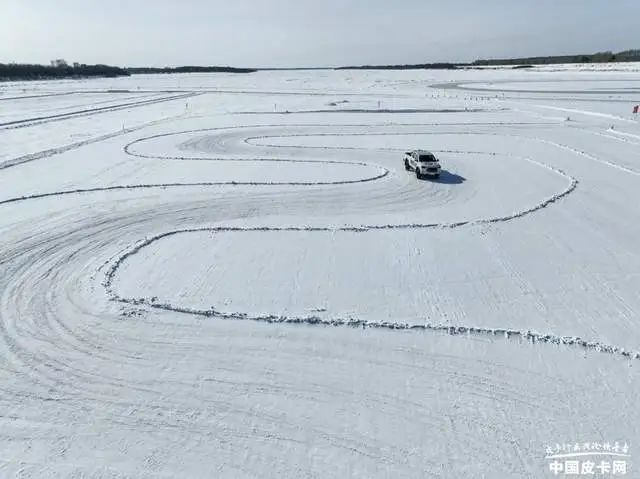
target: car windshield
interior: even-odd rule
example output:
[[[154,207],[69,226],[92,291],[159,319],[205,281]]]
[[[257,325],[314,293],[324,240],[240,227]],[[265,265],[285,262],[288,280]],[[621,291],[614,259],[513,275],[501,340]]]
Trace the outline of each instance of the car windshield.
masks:
[[[420,162],[432,162],[436,161],[436,158],[432,155],[424,155],[420,157]]]

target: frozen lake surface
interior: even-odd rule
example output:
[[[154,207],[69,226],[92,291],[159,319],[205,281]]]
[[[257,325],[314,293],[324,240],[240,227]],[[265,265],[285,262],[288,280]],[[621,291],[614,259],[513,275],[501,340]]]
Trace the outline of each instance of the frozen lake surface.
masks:
[[[0,84],[0,477],[215,478],[538,478],[550,475],[546,448],[568,443],[629,443],[628,477],[638,477],[632,459],[640,440],[640,126],[631,109],[640,102],[638,64],[618,68],[544,68],[527,70],[424,71],[286,71],[245,74],[142,75],[125,78]],[[438,180],[420,180],[402,164],[403,152],[414,148],[434,151],[444,171]]]

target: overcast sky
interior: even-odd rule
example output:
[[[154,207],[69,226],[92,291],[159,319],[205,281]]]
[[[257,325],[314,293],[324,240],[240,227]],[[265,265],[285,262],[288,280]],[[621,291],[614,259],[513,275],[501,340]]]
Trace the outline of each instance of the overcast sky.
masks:
[[[330,66],[360,64],[416,63],[438,61],[466,61],[478,58],[579,53],[640,48],[640,0],[260,0],[0,0],[0,62],[26,62],[47,63],[55,57],[85,63],[103,63],[126,66],[228,65],[235,66]]]

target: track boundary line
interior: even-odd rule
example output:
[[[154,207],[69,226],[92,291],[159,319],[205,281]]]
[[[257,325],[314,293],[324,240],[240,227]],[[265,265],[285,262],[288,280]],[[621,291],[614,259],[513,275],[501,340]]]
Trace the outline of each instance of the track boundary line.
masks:
[[[257,231],[266,232],[288,232],[311,231],[364,233],[368,230],[355,227],[347,228],[278,227],[205,227],[170,231],[153,236],[138,243],[115,259],[105,273],[102,284],[110,300],[123,304],[149,307],[155,309],[224,320],[245,320],[275,324],[296,324],[303,325],[381,329],[399,331],[425,331],[446,333],[453,336],[470,335],[488,337],[502,337],[506,340],[511,339],[525,340],[531,343],[538,343],[577,347],[585,350],[612,354],[631,360],[640,360],[640,351],[630,351],[620,347],[595,341],[589,341],[576,336],[562,336],[553,334],[502,328],[489,328],[466,326],[456,326],[433,323],[415,324],[380,321],[372,321],[350,318],[338,318],[328,319],[317,316],[304,316],[250,315],[238,312],[220,312],[213,307],[207,310],[203,310],[176,306],[169,303],[163,303],[155,298],[125,298],[115,292],[113,283],[119,269],[126,260],[148,246],[162,239],[180,234],[203,232],[217,233]]]

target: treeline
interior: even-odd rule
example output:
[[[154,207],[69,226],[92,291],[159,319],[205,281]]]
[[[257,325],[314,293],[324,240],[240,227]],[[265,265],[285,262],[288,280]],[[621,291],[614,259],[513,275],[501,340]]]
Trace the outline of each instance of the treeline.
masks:
[[[134,74],[207,73],[252,73],[260,70],[252,68],[237,68],[225,66],[189,66],[156,68],[152,67],[135,67],[123,68],[101,64],[93,65],[74,63],[70,65],[61,59],[51,61],[51,65],[23,64],[0,64],[0,80],[25,80],[93,77],[111,77],[128,76]],[[492,66],[509,65],[522,68],[532,65],[540,65],[574,63],[638,62],[640,62],[640,49],[635,49],[614,53],[609,51],[585,55],[548,56],[504,59],[485,59],[477,60],[472,63],[437,63],[390,65],[371,65],[338,67],[334,70],[422,70],[427,69],[454,70],[458,68],[471,68],[485,66]]]
[[[70,65],[62,64],[49,66],[33,64],[4,64],[0,63],[0,80],[26,80],[49,79],[74,78],[85,77],[109,77],[128,76],[129,72],[122,68],[105,65],[94,65],[78,64]]]
[[[209,66],[183,66],[174,68],[168,67],[161,68],[147,67],[132,67],[126,69],[132,74],[160,74],[183,73],[252,73],[257,71],[257,69],[227,67]]]
[[[470,65],[473,66],[485,66],[508,65],[536,65],[559,64],[586,63],[630,62],[635,62],[640,61],[640,50],[628,50],[615,53],[609,51],[592,54],[582,55],[549,56],[541,57],[534,57],[507,59],[487,59],[477,60]]]
[[[501,59],[485,59],[477,60],[471,63],[438,63],[416,64],[394,65],[378,65],[348,66],[335,68],[335,70],[408,70],[431,69],[439,69],[452,70],[460,68],[470,68],[484,66],[493,66],[510,65],[516,68],[528,68],[534,65],[557,64],[586,63],[629,62],[640,62],[640,50],[636,49],[614,53],[609,51],[592,54],[584,55],[545,56],[521,58]]]
[[[457,68],[456,64],[448,63],[431,63],[427,64],[417,64],[395,65],[380,65],[350,66],[334,68],[336,70],[407,70],[430,69],[434,69],[453,70]]]
[[[69,65],[63,60],[54,60],[51,65],[27,64],[0,64],[0,81],[14,80],[12,81],[27,80],[52,79],[93,77],[112,77],[129,76],[133,74],[187,73],[251,73],[257,71],[256,69],[207,66],[202,67],[196,66],[187,66],[172,68],[168,67],[162,68],[145,67],[139,68],[123,68],[99,64],[97,65],[77,64]]]

